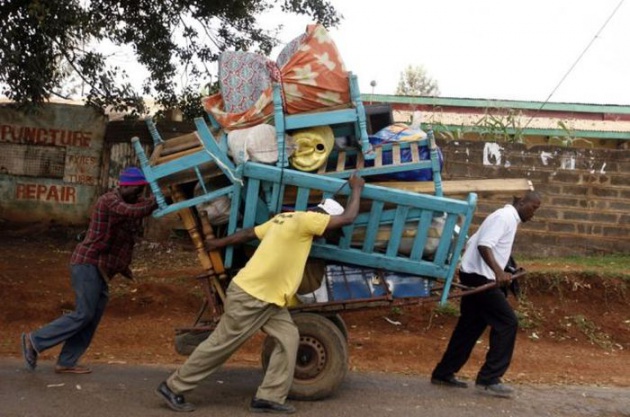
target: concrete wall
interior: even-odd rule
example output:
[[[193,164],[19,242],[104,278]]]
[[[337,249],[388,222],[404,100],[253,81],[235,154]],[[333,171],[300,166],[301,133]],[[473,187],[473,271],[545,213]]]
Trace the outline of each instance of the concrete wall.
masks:
[[[63,104],[48,104],[35,113],[19,112],[7,105],[0,107],[0,220],[18,223],[43,222],[47,223],[52,221],[63,224],[84,224],[87,220],[90,206],[97,195],[106,119],[89,107]]]
[[[536,190],[543,194],[543,204],[532,221],[522,225],[516,239],[514,252],[531,256],[554,256],[619,253],[630,253],[630,150],[579,149],[542,145],[529,148],[521,144],[462,141],[453,141],[439,144],[444,154],[445,163],[443,179],[526,178],[531,180]],[[474,231],[486,215],[510,201],[510,197],[503,195],[499,197],[481,193],[475,218]]]
[[[543,206],[532,221],[522,226],[515,243],[515,252],[541,256],[616,253],[630,253],[630,149],[579,149],[542,145],[528,147],[521,144],[495,143],[472,141],[439,142],[445,157],[443,179],[528,178],[544,196]],[[150,154],[151,141],[144,122],[109,123],[104,135],[106,120],[89,109],[80,106],[52,105],[43,117],[27,117],[5,107],[0,108],[0,219],[19,222],[50,221],[72,224],[87,224],[90,206],[96,197],[115,184],[119,170],[136,160],[129,142],[132,136],[139,136]],[[473,232],[487,214],[511,200],[511,195],[480,193]],[[165,123],[157,125],[163,137],[177,136],[195,129],[190,123]],[[174,218],[167,222],[162,219],[155,222],[173,228],[178,220]]]
[[[131,143],[131,137],[139,137],[146,153],[151,154],[153,141],[144,120],[111,122],[91,109],[84,106],[54,103],[45,105],[37,114],[25,114],[16,111],[9,106],[0,106],[0,228],[6,223],[14,224],[33,223],[72,225],[87,225],[92,205],[97,198],[108,190],[117,186],[119,171],[130,165],[139,165]],[[165,121],[158,124],[158,132],[165,139],[194,131],[194,124],[190,122],[173,122]],[[177,215],[172,215],[167,222],[163,218],[147,220],[147,235],[152,236],[151,231],[163,229],[166,237],[179,222]]]

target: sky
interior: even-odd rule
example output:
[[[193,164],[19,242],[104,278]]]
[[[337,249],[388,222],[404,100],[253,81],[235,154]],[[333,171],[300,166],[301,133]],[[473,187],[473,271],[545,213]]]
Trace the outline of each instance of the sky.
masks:
[[[401,72],[408,66],[423,65],[429,76],[438,82],[442,97],[519,100],[573,103],[630,105],[630,0],[348,0],[331,0],[332,5],[344,16],[341,24],[330,31],[348,70],[358,75],[361,93],[394,94]],[[275,13],[261,17],[259,21],[265,28],[284,23],[280,38],[284,44],[301,34],[310,20],[292,15],[288,18]],[[618,9],[598,37],[594,37],[619,5]],[[281,46],[270,55],[275,60]],[[571,71],[580,54],[584,54]],[[373,89],[370,85],[371,81],[377,82]]]

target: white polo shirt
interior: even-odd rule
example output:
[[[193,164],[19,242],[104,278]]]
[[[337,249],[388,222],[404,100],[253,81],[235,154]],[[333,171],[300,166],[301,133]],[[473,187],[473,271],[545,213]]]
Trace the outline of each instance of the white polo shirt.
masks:
[[[494,271],[486,264],[478,250],[478,246],[486,246],[491,248],[496,261],[504,269],[511,254],[513,243],[518,226],[522,222],[517,211],[513,205],[508,204],[492,213],[484,220],[479,228],[476,232],[468,241],[466,245],[466,249],[462,258],[460,269],[464,272],[479,274],[491,280],[496,280]]]

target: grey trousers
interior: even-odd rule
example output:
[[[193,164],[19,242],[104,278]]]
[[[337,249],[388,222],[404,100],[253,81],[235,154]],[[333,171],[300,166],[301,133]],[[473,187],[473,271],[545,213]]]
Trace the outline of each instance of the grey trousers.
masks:
[[[181,367],[167,379],[167,384],[171,390],[178,394],[194,389],[200,382],[218,369],[238,349],[260,329],[276,341],[265,376],[256,393],[256,398],[282,403],[286,400],[293,378],[299,340],[298,327],[293,323],[288,309],[258,300],[245,292],[232,282],[227,289],[225,311],[216,328],[208,338],[198,346]]]

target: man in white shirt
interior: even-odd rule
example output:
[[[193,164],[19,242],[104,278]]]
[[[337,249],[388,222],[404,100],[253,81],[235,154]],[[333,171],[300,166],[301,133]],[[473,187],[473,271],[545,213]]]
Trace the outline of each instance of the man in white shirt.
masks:
[[[500,287],[509,283],[512,277],[511,273],[505,271],[511,252],[518,225],[531,219],[541,203],[541,197],[538,193],[530,191],[523,197],[490,214],[483,222],[475,234],[469,239],[462,260],[459,273],[461,284],[472,287],[477,287],[496,281],[496,286],[486,291],[463,297],[460,304],[461,314],[444,355],[432,373],[431,382],[437,385],[466,388],[467,384],[454,376],[466,363],[477,341],[487,327],[490,326],[490,346],[486,356],[486,360],[476,377],[476,387],[482,393],[502,397],[512,397],[513,389],[500,381],[509,367],[513,353],[518,325],[518,320]]]

